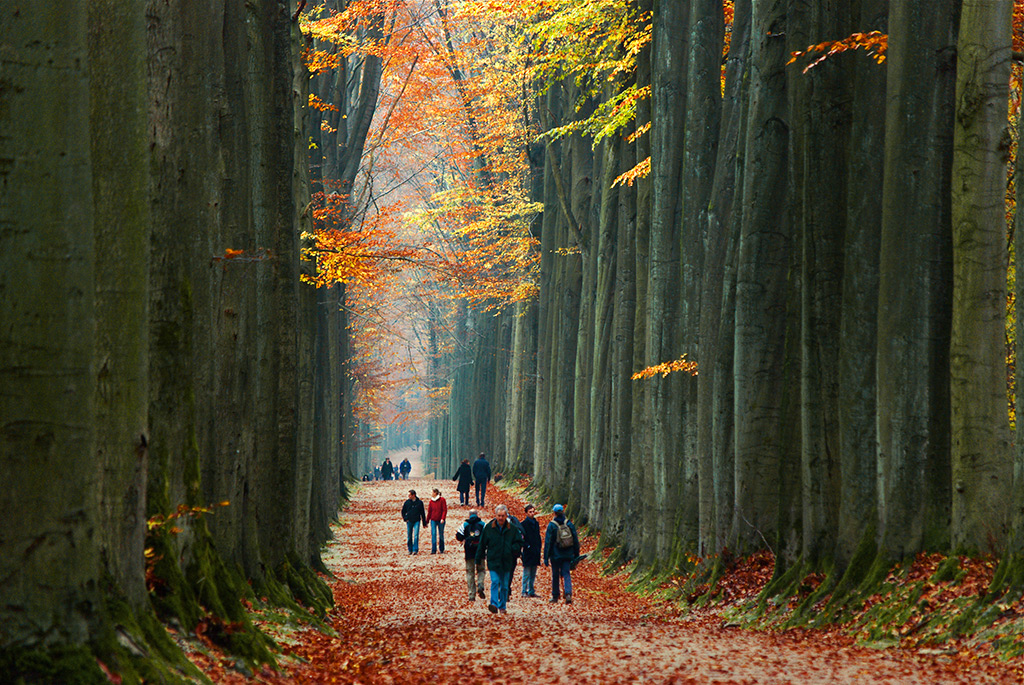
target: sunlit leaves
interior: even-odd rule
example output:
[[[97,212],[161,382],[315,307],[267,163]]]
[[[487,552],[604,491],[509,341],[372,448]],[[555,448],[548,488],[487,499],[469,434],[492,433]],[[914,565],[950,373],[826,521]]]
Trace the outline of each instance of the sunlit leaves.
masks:
[[[806,50],[793,52],[787,64],[791,64],[803,57],[819,56],[804,67],[802,71],[805,73],[830,57],[851,50],[862,49],[880,65],[885,61],[889,35],[878,31],[856,32],[841,40],[829,41],[809,46]]]
[[[697,375],[697,362],[687,361],[685,353],[679,359],[654,365],[643,369],[631,375],[631,380],[639,380],[651,378],[657,375],[666,376],[671,373],[682,371],[694,376]]]

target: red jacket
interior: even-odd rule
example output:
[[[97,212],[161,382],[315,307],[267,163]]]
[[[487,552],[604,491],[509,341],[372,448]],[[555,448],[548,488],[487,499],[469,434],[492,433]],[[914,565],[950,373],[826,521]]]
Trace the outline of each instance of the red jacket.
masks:
[[[431,499],[428,504],[427,517],[428,521],[446,521],[447,513],[447,508],[446,501],[443,496],[440,496],[436,499]]]

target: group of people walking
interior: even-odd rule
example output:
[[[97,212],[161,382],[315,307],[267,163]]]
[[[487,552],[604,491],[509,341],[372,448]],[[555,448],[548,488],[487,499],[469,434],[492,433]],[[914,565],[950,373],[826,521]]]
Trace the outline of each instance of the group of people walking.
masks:
[[[572,570],[581,558],[579,537],[575,525],[566,518],[562,504],[553,505],[553,516],[542,536],[534,504],[525,505],[522,521],[515,517],[504,504],[498,504],[493,520],[484,523],[475,507],[456,532],[455,537],[463,545],[465,562],[468,600],[486,599],[485,582],[490,580],[489,611],[502,614],[506,612],[517,564],[522,563],[521,597],[536,597],[535,581],[540,564],[551,568],[551,603],[572,603]],[[410,490],[402,508],[402,518],[406,522],[408,555],[419,554],[419,528],[429,526],[431,531],[431,554],[445,553],[444,531],[448,510],[446,500],[435,487],[426,506],[414,490]],[[486,455],[482,452],[472,465],[465,458],[452,478],[457,484],[461,506],[469,506],[469,490],[475,485],[476,507],[485,507],[487,485],[492,475]],[[381,469],[383,478],[388,481],[400,474],[406,480],[411,469],[406,458],[396,470],[386,457]]]
[[[389,457],[385,457],[380,466],[374,468],[374,472],[372,480],[397,480],[400,478],[403,480],[408,480],[412,467],[411,463],[408,458],[404,458],[396,468]],[[370,479],[364,477],[365,481]]]
[[[499,504],[491,521],[485,523],[474,508],[456,532],[456,539],[463,544],[466,571],[467,599],[486,598],[485,583],[489,575],[490,587],[488,611],[505,614],[518,561],[522,561],[521,597],[536,597],[535,581],[538,567],[541,563],[552,568],[552,587],[550,603],[558,603],[564,595],[565,604],[572,604],[571,570],[581,558],[578,533],[574,524],[565,517],[564,507],[557,503],[553,509],[554,518],[547,526],[542,539],[536,508],[531,504],[526,504],[522,521],[511,514],[505,504]]]
[[[444,531],[447,515],[447,507],[446,500],[442,497],[439,489],[434,488],[432,497],[425,509],[422,500],[419,499],[415,490],[410,490],[402,509],[402,517],[407,526],[407,545],[409,554],[419,554],[419,534],[421,522],[424,528],[429,524],[431,535],[431,554],[445,553]]]
[[[490,465],[486,458],[485,453],[481,453],[470,467],[469,459],[464,459],[458,468],[452,479],[457,482],[456,488],[460,497],[460,505],[469,506],[469,495],[470,489],[475,483],[476,506],[481,507],[485,506],[486,490],[492,475]]]

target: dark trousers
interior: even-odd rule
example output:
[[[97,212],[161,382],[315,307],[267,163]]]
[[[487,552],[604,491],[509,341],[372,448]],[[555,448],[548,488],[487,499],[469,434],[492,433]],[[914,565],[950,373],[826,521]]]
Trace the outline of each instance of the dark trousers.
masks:
[[[478,506],[485,506],[485,498],[487,485],[487,481],[478,481],[476,484],[476,502]]]
[[[469,490],[463,491],[459,490],[459,501],[460,505],[469,505]]]
[[[564,587],[564,595],[569,598],[572,594],[572,587],[570,571],[570,559],[551,559],[550,563],[552,575],[552,599],[556,600],[560,598],[560,578],[564,581],[561,583]]]

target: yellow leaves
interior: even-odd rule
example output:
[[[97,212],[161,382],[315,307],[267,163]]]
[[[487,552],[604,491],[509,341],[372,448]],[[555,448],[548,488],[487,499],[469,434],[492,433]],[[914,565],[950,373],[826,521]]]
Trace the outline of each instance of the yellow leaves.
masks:
[[[638,380],[650,378],[659,374],[664,377],[671,373],[679,371],[683,371],[695,376],[697,375],[697,363],[686,360],[686,354],[683,354],[679,359],[651,366],[631,375],[631,380]]]
[[[863,49],[879,64],[885,63],[888,35],[877,31],[865,32],[856,32],[846,38],[836,41],[829,41],[809,46],[806,50],[793,52],[787,64],[792,64],[802,57],[821,53],[821,56],[803,68],[802,72],[805,73],[831,56],[850,50]]]

